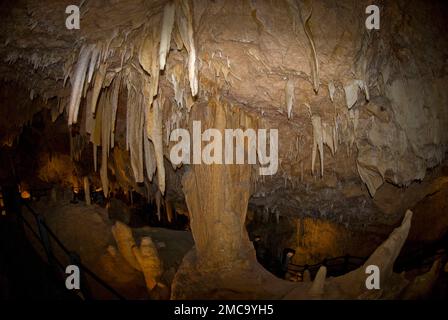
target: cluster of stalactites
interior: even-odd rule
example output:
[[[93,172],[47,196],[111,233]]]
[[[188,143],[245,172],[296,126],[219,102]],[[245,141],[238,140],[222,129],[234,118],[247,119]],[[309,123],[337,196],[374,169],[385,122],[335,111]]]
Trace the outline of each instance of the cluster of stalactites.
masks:
[[[178,50],[185,48],[188,54],[188,78],[191,96],[184,98],[183,71],[174,66],[167,77],[173,86],[176,104],[180,107],[187,106],[187,112],[191,109],[193,99],[198,93],[198,85],[197,54],[194,40],[192,7],[188,0],[179,0],[174,2],[168,2],[163,9],[162,19],[156,15],[144,27],[140,37],[135,37],[141,40],[140,49],[135,51],[142,70],[133,63],[134,48],[126,42],[122,52],[120,68],[112,67],[112,58],[117,48],[112,48],[112,41],[120,35],[117,31],[106,43],[86,44],[80,50],[77,62],[73,65],[65,66],[64,85],[69,77],[72,85],[70,98],[66,108],[68,115],[68,124],[72,125],[78,122],[82,97],[86,99],[85,130],[90,137],[93,147],[94,167],[97,171],[97,147],[101,146],[101,164],[100,175],[104,193],[108,195],[108,186],[107,165],[110,149],[114,147],[115,127],[120,89],[126,84],[127,93],[126,130],[126,148],[130,153],[132,172],[137,183],[144,181],[144,166],[149,182],[157,171],[157,181],[161,194],[165,193],[165,173],[163,153],[163,108],[166,100],[159,89],[159,77],[161,70],[165,71],[172,38]],[[129,38],[127,31],[121,44]],[[172,120],[178,125],[179,119]]]

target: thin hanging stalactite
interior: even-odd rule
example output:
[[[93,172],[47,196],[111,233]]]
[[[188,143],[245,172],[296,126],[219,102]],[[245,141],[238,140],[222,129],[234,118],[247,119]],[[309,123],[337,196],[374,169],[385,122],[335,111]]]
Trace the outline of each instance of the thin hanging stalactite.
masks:
[[[166,60],[170,47],[171,39],[171,35],[174,23],[175,12],[175,8],[174,3],[167,3],[164,8],[161,37],[160,41],[159,56],[159,61],[160,71],[165,69]]]
[[[72,125],[72,124],[77,122],[79,107],[83,91],[86,74],[92,52],[93,48],[92,44],[83,47],[80,52],[80,56],[77,64],[75,70],[74,77],[72,83],[72,88],[69,105],[68,106],[68,125]]]

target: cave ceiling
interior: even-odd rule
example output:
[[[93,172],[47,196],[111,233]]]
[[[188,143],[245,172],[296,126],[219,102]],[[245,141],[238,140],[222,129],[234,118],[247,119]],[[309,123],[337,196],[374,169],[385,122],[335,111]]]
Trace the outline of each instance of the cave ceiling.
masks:
[[[198,115],[207,118],[207,112],[193,112],[191,108],[204,110],[219,102],[246,127],[278,129],[279,162],[277,174],[270,176],[253,175],[250,208],[267,210],[284,216],[301,215],[323,217],[345,223],[354,223],[378,219],[382,222],[396,222],[403,211],[402,206],[425,196],[416,190],[413,197],[397,196],[387,207],[383,200],[389,196],[413,188],[444,160],[448,141],[447,80],[448,42],[439,35],[446,32],[446,11],[440,10],[441,2],[380,1],[381,29],[368,31],[365,25],[367,1],[192,1],[81,1],[80,30],[70,30],[65,27],[66,7],[72,3],[63,0],[31,1],[3,1],[1,12],[0,57],[0,79],[8,85],[2,91],[2,127],[10,129],[1,132],[1,145],[11,145],[23,126],[41,109],[49,110],[54,121],[61,117],[88,142],[73,144],[74,148],[93,148],[103,189],[108,189],[110,175],[119,175],[123,186],[140,190],[142,184],[156,183],[161,192],[182,202],[183,196],[180,178],[186,168],[173,169],[169,162],[169,131],[175,128],[187,128],[191,117]],[[129,151],[130,168],[120,170],[120,155],[113,147]],[[159,58],[162,39],[167,37],[166,66],[161,70]],[[141,138],[146,129],[150,142]],[[313,162],[313,146],[317,155]],[[83,157],[84,162],[94,159]]]

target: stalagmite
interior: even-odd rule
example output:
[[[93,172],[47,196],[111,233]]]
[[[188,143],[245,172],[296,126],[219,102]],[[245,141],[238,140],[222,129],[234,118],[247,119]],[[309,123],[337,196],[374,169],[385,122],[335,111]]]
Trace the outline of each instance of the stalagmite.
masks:
[[[383,280],[387,278],[393,272],[393,268],[394,262],[407,238],[410,229],[413,213],[411,210],[407,210],[403,219],[402,224],[393,231],[389,237],[381,246],[377,248],[367,261],[365,262],[364,266],[373,265],[378,266],[381,271]]]
[[[86,205],[91,205],[90,188],[89,178],[86,175],[83,179],[84,191]]]
[[[325,266],[321,266],[318,271],[313,282],[309,292],[310,297],[316,299],[322,298],[324,291],[325,282],[327,270]]]
[[[313,115],[311,120],[312,120],[313,133],[313,137],[312,160],[312,172],[314,175],[315,159],[316,161],[317,150],[319,150],[321,169],[321,176],[323,176],[324,168],[324,160],[323,155],[324,157],[323,142],[323,135],[322,124],[320,116],[314,115]]]
[[[407,287],[403,296],[403,299],[408,300],[412,300],[423,299],[427,298],[428,293],[432,290],[438,278],[440,272],[441,266],[441,258],[435,260],[430,270],[427,272],[414,278],[412,282]]]
[[[131,228],[121,222],[117,221],[112,228],[112,233],[117,244],[118,250],[125,260],[135,269],[143,273],[148,290],[151,291],[157,283],[162,272],[162,264],[155,245],[150,237],[143,237],[141,240],[140,247],[137,246],[133,237]]]
[[[387,294],[391,294],[387,289],[388,281],[391,281],[392,276],[399,277],[399,276],[393,273],[393,269],[394,263],[401,250],[402,247],[406,240],[410,230],[413,213],[409,210],[407,210],[400,226],[394,229],[386,241],[385,241],[378,247],[364,264],[363,266],[350,273],[340,277],[335,278],[336,282],[342,290],[358,292],[357,295],[362,296],[371,294],[370,290],[366,289],[364,284],[366,267],[370,265],[376,265],[381,271],[380,284],[381,290]],[[401,290],[405,288],[397,288]],[[392,280],[392,286],[394,285]]]
[[[286,105],[287,109],[288,119],[290,119],[292,115],[292,111],[294,102],[294,83],[292,79],[289,79],[287,82],[285,89]]]
[[[333,299],[360,299],[388,297],[396,296],[405,289],[408,282],[403,280],[401,276],[393,273],[393,265],[408,235],[411,224],[412,212],[408,209],[400,226],[395,229],[386,240],[379,246],[365,263],[359,268],[342,276],[331,278],[325,280],[326,272],[325,267],[321,267],[309,291],[304,293],[304,287],[298,286],[285,295],[283,299],[310,299],[314,298]],[[370,265],[375,265],[381,270],[380,283],[381,290],[370,290],[365,287],[366,276],[366,268]]]
[[[163,22],[160,42],[159,55],[159,59],[160,71],[165,69],[166,58],[169,50],[170,49],[171,35],[174,23],[175,11],[175,7],[174,3],[169,3],[165,5],[163,18]]]
[[[160,259],[155,245],[150,237],[143,237],[141,240],[140,247],[134,246],[132,247],[132,251],[136,258],[144,275],[147,288],[150,292],[156,285],[158,280],[162,273],[162,264]]]
[[[156,289],[160,277],[172,291],[172,299],[276,299],[289,298],[318,299],[414,298],[404,290],[427,292],[437,274],[438,261],[428,274],[414,277],[430,268],[425,265],[413,270],[406,256],[421,242],[438,243],[444,231],[439,211],[443,211],[447,183],[448,119],[448,41],[439,41],[444,15],[439,5],[379,2],[384,20],[379,31],[369,30],[364,7],[367,3],[305,0],[268,1],[136,0],[82,1],[81,30],[64,29],[63,13],[52,15],[64,1],[54,0],[44,6],[35,1],[10,1],[0,16],[5,25],[0,47],[0,101],[3,110],[0,119],[0,180],[13,184],[16,174],[36,188],[58,185],[62,198],[47,207],[44,201],[31,202],[70,250],[79,250],[83,262],[126,298],[159,298]],[[367,265],[336,278],[353,260],[334,258],[347,254],[366,257],[398,222],[404,205],[415,208],[419,222],[429,212],[436,226],[416,225],[396,269],[410,269],[405,275],[392,273],[393,263],[409,231],[411,212],[366,262],[380,268],[381,288],[376,290],[377,278],[366,270]],[[292,262],[287,270],[298,283],[283,281],[264,268],[273,262],[290,262],[281,257],[290,250]],[[142,227],[141,217],[169,229]],[[84,187],[86,205],[77,203],[80,187]],[[136,229],[118,224],[109,230],[116,220],[125,221]],[[150,208],[150,217],[139,216],[142,210]],[[161,277],[161,256],[167,269]],[[145,280],[151,295],[141,290]],[[91,294],[108,295],[102,290],[93,290]],[[5,202],[10,190],[6,184]]]
[[[136,245],[133,237],[131,229],[123,223],[118,220],[112,228],[112,233],[117,245],[119,251],[125,260],[135,269],[141,271],[140,265],[132,250],[132,248]]]

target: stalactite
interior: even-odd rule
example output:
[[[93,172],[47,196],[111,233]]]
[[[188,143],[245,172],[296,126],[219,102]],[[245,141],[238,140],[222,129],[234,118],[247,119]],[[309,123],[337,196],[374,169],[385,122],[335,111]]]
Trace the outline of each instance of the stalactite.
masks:
[[[158,185],[160,190],[163,195],[165,191],[165,172],[163,154],[163,147],[162,118],[163,114],[162,113],[163,101],[158,101],[162,98],[159,98],[154,101],[152,109],[146,108],[147,115],[146,116],[147,125],[146,126],[147,130],[147,134],[149,138],[154,144],[155,155],[157,166],[157,171]]]
[[[90,186],[89,179],[86,175],[83,179],[84,192],[86,205],[91,205],[90,190]]]
[[[352,122],[353,126],[353,134],[356,135],[357,127],[358,127],[359,117],[359,109],[351,109],[349,112],[349,117]]]
[[[121,75],[120,75],[115,78],[114,83],[112,88],[112,92],[110,96],[111,112],[111,121],[110,140],[110,144],[111,148],[113,148],[115,144],[115,130],[116,118],[118,106],[118,101],[121,84]]]
[[[288,119],[290,119],[292,115],[293,106],[294,102],[294,83],[292,79],[289,79],[286,84],[285,91],[286,105],[288,117]]]
[[[331,102],[334,102],[334,96],[336,89],[334,84],[331,80],[328,84],[328,89]]]
[[[152,72],[151,68],[152,64],[153,54],[152,54],[155,40],[154,42],[153,36],[154,32],[150,31],[144,36],[144,38],[138,54],[139,62],[142,67],[147,73],[151,74]]]
[[[170,119],[169,118],[166,122],[165,120],[165,146],[168,147],[170,142],[169,140],[171,129],[172,124]]]
[[[189,55],[188,60],[188,75],[190,84],[191,94],[193,97],[197,95],[198,91],[198,71],[196,67],[196,49],[194,41],[193,32],[193,19],[192,12],[189,0],[177,0],[177,6],[179,10],[176,10],[177,22],[178,29],[182,40],[186,49],[187,49]]]
[[[87,81],[87,83],[90,83],[92,79],[94,72],[95,71],[97,67],[97,63],[99,59],[100,53],[101,51],[97,44],[93,49],[92,54],[89,65]]]
[[[336,113],[334,117],[333,136],[333,142],[335,153],[337,152],[338,148],[339,141],[338,128],[337,116]]]
[[[312,14],[312,7],[308,16],[306,20],[305,19],[304,28],[305,32],[310,43],[312,53],[313,63],[312,62],[313,68],[313,87],[315,92],[317,93],[319,89],[319,64],[317,56],[317,54],[314,41],[309,24]]]
[[[351,83],[345,86],[344,85],[344,89],[346,98],[347,109],[351,109],[356,102],[358,97],[358,86],[355,82],[351,82]]]
[[[62,99],[58,98],[58,105],[55,107],[51,108],[51,121],[54,123],[56,121],[60,114],[59,110],[60,102],[61,104],[61,100]]]
[[[354,80],[347,84],[344,88],[346,98],[346,102],[348,109],[350,109],[354,106],[358,99],[358,93],[359,89],[363,90],[367,101],[370,99],[368,89],[366,83],[362,80]]]
[[[109,189],[108,172],[108,158],[110,146],[111,133],[111,129],[112,121],[111,122],[112,113],[110,109],[110,92],[107,94],[102,94],[99,103],[102,106],[98,109],[101,110],[101,114],[97,114],[97,117],[102,117],[101,124],[101,135],[102,155],[100,172],[100,176],[104,195],[108,198]]]
[[[171,83],[173,86],[174,94],[174,98],[177,104],[178,108],[183,108],[184,106],[184,89],[181,85],[181,82],[183,78],[183,70],[181,64],[177,64],[173,66],[171,76],[168,78]]]
[[[144,70],[150,74],[151,78],[149,85],[149,93],[147,106],[151,107],[154,97],[158,94],[159,76],[160,71],[159,62],[159,51],[157,46],[158,42],[158,38],[156,34],[157,30],[153,29],[146,34],[141,47],[139,54],[139,61]]]
[[[107,65],[104,63],[102,64],[101,64],[96,74],[95,75],[95,80],[92,92],[92,98],[90,106],[91,106],[91,113],[94,114],[96,113],[97,103],[101,90],[103,84],[107,69]]]
[[[324,166],[324,160],[323,156],[324,152],[323,147],[323,143],[322,124],[320,116],[314,115],[312,116],[313,138],[312,159],[312,173],[314,174],[315,161],[317,153],[317,149],[319,150],[321,167],[321,176],[323,176]]]
[[[179,28],[175,23],[173,31],[173,38],[176,45],[176,49],[179,51],[182,50],[182,49],[184,46],[181,35],[180,34]]]
[[[77,120],[82,93],[86,75],[87,68],[89,63],[92,52],[93,46],[89,45],[85,46],[81,49],[79,59],[75,69],[74,77],[72,83],[72,88],[69,105],[69,113],[68,124],[71,125],[77,122]]]
[[[92,149],[93,154],[94,170],[96,173],[97,171],[97,146],[94,142],[92,145],[93,147],[93,151]]]
[[[164,11],[162,29],[160,42],[159,55],[159,59],[160,71],[165,69],[166,58],[170,48],[171,36],[172,31],[174,23],[175,9],[174,3],[167,3],[165,6]]]
[[[155,96],[157,96],[159,87],[159,77],[160,71],[157,46],[157,41],[152,40],[154,41],[151,52],[152,57],[151,70],[150,90],[149,105],[150,106]],[[152,39],[156,39],[155,33]]]
[[[262,214],[262,219],[263,223],[267,223],[269,222],[269,218],[270,212],[268,207],[264,207]]]
[[[170,202],[169,201],[165,201],[165,206],[167,218],[167,219],[170,224],[173,220],[173,208]]]
[[[132,102],[132,99],[134,90],[131,85],[129,81],[127,84],[127,98],[126,117],[126,136],[125,134],[126,142],[126,151],[130,151],[130,135],[131,111],[131,107],[129,107]]]
[[[322,129],[323,143],[327,145],[330,149],[333,156],[334,156],[335,152],[335,146],[334,131],[332,126],[331,125],[324,122],[322,124]]]
[[[363,182],[365,183],[371,196],[374,197],[378,188],[384,183],[383,177],[377,172],[363,166],[358,163],[357,162],[357,167],[358,173]]]
[[[309,24],[312,14],[313,9],[310,6],[310,11],[308,15],[305,20],[302,14],[302,9],[300,5],[299,0],[287,0],[288,3],[293,12],[294,16],[294,24],[296,24],[298,19],[301,24],[307,37],[310,46],[312,62],[311,61],[312,71],[312,80],[313,88],[316,94],[318,93],[320,83],[319,76],[319,62],[317,57],[317,53],[312,33]]]
[[[127,103],[128,113],[127,123],[129,150],[130,148],[131,166],[135,180],[137,183],[143,182],[144,178],[143,173],[143,136],[142,134],[143,130],[145,106],[144,105],[144,98],[142,93],[138,93],[131,87],[128,93],[128,99]]]
[[[156,206],[157,210],[156,212],[158,219],[159,223],[161,220],[161,215],[162,199],[162,195],[158,190],[155,197]]]
[[[154,146],[153,144],[146,135],[147,134],[143,133],[144,137],[143,136],[144,146],[145,164],[147,176],[148,179],[151,183],[157,167],[155,156]]]

